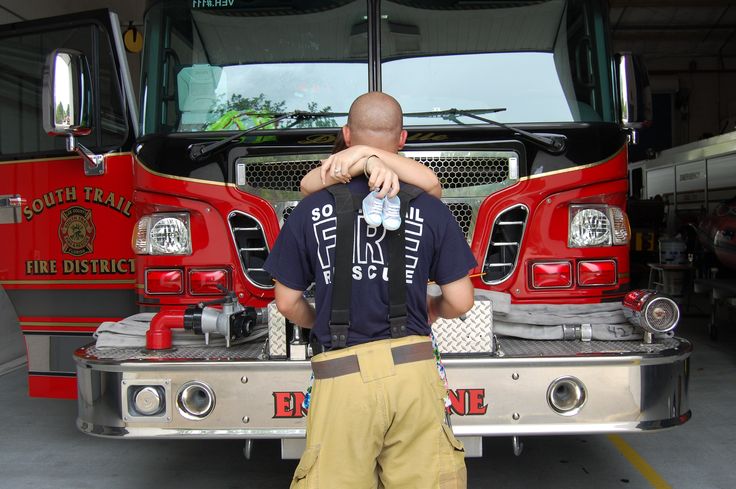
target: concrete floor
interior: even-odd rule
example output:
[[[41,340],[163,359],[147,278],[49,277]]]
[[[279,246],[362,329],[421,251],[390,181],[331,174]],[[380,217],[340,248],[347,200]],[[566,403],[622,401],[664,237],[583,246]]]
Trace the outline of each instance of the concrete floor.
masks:
[[[467,460],[470,488],[614,488],[706,488],[729,489],[736,487],[736,473],[733,469],[733,455],[736,451],[736,427],[732,410],[736,404],[736,330],[733,326],[733,315],[723,314],[718,343],[708,340],[704,317],[687,316],[678,333],[695,342],[690,388],[692,420],[682,427],[664,432],[623,436],[617,440],[606,435],[524,438],[525,449],[521,457],[514,457],[509,438],[485,439],[484,458]],[[257,441],[250,461],[243,459],[241,441],[181,440],[116,440],[100,439],[81,434],[75,428],[76,405],[74,401],[27,398],[25,371],[18,369],[0,376],[0,404],[6,409],[0,423],[0,489],[129,488],[287,488],[297,461],[280,461],[280,449],[277,441]],[[637,459],[632,464],[623,453]]]

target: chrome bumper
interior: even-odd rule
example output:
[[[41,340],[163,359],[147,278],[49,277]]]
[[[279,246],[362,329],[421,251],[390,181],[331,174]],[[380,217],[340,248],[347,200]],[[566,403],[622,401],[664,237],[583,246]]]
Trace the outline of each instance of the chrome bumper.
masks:
[[[672,338],[649,346],[634,342],[585,342],[502,340],[504,356],[476,356],[465,358],[447,358],[445,362],[452,391],[453,429],[459,437],[628,432],[662,429],[682,424],[691,417],[688,400],[689,357],[693,347],[687,340]],[[132,349],[102,352],[89,345],[76,351],[79,394],[79,413],[77,424],[81,431],[98,436],[152,438],[156,437],[253,438],[300,438],[305,436],[305,419],[300,404],[310,376],[309,362],[264,360],[255,353],[238,349],[179,349],[160,355]],[[586,402],[575,415],[560,415],[548,404],[548,391],[552,382],[562,377],[574,377],[582,383],[586,392]],[[212,411],[202,419],[190,419],[178,404],[179,392],[194,380],[210,388],[215,397]],[[162,405],[161,412],[148,416],[138,414],[131,398],[145,386],[153,386]]]

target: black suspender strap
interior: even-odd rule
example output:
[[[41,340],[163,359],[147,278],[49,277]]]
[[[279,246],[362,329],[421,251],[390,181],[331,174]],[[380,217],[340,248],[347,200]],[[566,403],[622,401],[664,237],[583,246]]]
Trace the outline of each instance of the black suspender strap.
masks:
[[[344,184],[335,184],[326,189],[335,197],[335,210],[337,219],[336,232],[335,261],[332,276],[332,309],[329,327],[330,331],[332,349],[338,349],[345,348],[347,344],[348,330],[350,326],[350,313],[352,282],[352,274],[350,273],[352,266],[354,231],[356,212],[361,203],[360,199],[352,194]]]
[[[354,240],[355,216],[361,205],[362,198],[352,194],[344,184],[337,184],[326,188],[335,197],[335,209],[337,221],[336,234],[335,261],[332,276],[332,306],[330,322],[331,350],[346,348],[350,324],[350,310],[352,294],[352,263]],[[390,331],[393,338],[407,336],[406,319],[407,315],[406,298],[405,219],[407,214],[409,203],[424,191],[414,186],[402,183],[401,190],[398,195],[401,203],[400,214],[402,221],[398,230],[386,232],[388,236],[389,314]]]
[[[406,325],[407,321],[406,294],[406,289],[405,224],[409,203],[424,191],[412,185],[402,183],[400,191],[398,195],[401,205],[400,209],[401,225],[396,231],[387,231],[388,239],[389,269],[388,273],[389,279],[389,311],[388,318],[392,338],[402,337],[407,335]]]

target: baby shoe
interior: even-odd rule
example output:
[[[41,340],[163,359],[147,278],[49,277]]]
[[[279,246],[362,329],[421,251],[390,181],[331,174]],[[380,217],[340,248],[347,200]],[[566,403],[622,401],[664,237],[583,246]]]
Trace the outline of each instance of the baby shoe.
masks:
[[[376,190],[368,194],[364,199],[362,203],[363,215],[365,220],[369,226],[374,227],[380,226],[382,222],[382,214],[384,207],[385,198],[378,198]]]
[[[392,197],[387,197],[384,199],[382,213],[382,219],[384,228],[389,231],[393,231],[398,230],[401,224],[400,207],[400,199],[396,196]]]

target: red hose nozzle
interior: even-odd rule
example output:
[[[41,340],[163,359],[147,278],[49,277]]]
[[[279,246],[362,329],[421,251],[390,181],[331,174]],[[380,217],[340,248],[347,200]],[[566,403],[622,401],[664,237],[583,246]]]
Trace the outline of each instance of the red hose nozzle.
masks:
[[[150,350],[159,350],[170,349],[172,346],[172,334],[171,329],[184,327],[184,309],[166,309],[158,312],[153,318],[146,334],[146,348]]]

